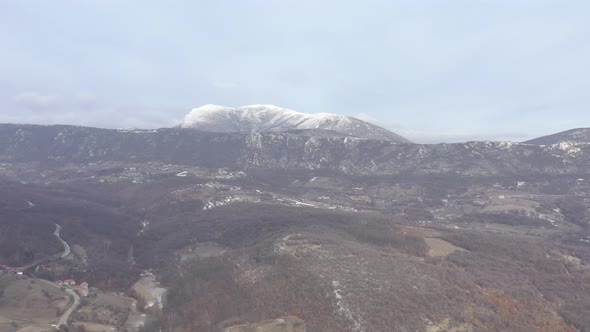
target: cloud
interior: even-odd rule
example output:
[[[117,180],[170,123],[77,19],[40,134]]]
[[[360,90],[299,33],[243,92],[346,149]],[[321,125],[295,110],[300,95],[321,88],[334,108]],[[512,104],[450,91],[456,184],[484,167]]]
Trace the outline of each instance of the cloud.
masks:
[[[0,118],[20,122],[46,119],[51,122],[85,123],[101,126],[155,126],[169,123],[167,116],[178,118],[181,111],[156,117],[145,107],[118,110],[117,105],[133,102],[189,109],[199,104],[241,105],[270,103],[310,113],[327,112],[352,115],[388,128],[413,140],[434,142],[489,138],[492,132],[550,133],[578,126],[589,126],[587,92],[590,87],[590,48],[586,42],[590,27],[587,17],[590,1],[572,1],[566,6],[556,1],[521,0],[516,4],[510,1],[456,2],[367,1],[361,4],[343,1],[244,1],[229,8],[223,1],[201,3],[188,1],[183,6],[167,6],[160,3],[133,0],[120,4],[114,0],[106,2],[117,7],[117,11],[107,10],[104,0],[74,3],[38,2],[37,10],[49,13],[14,31],[0,31],[4,51],[0,67]],[[14,1],[5,10],[4,20],[15,25],[31,17],[31,9]],[[48,87],[62,95],[63,99],[45,92],[18,95],[16,108],[14,96],[26,90],[37,90]],[[99,98],[77,98],[77,92],[100,92]],[[251,20],[261,11],[268,13],[263,20]],[[132,25],[127,21],[131,14],[135,19]]]
[[[362,120],[368,122],[372,124],[379,125],[379,120],[376,118],[366,113],[362,112],[361,113],[357,113],[357,114],[352,117],[354,117],[360,120]]]
[[[87,108],[95,108],[100,105],[100,102],[98,98],[94,95],[90,93],[82,93],[77,96],[75,100],[76,104],[82,107]]]
[[[0,114],[0,123],[22,123],[48,125],[60,124],[85,126],[103,128],[136,128],[145,129],[174,127],[181,123],[185,110],[172,107],[163,107],[155,108],[136,106],[130,106],[107,105],[98,107],[86,109],[84,112],[84,117],[80,116],[81,112],[77,109],[62,109],[50,112],[22,112],[22,114]]]
[[[183,116],[187,113],[186,109],[177,107],[163,106],[150,106],[139,104],[129,104],[127,105],[121,105],[113,106],[109,111],[104,111],[93,119],[94,123],[98,123],[100,126],[110,128],[136,128],[147,129],[169,127],[173,127],[179,125],[182,121]]]
[[[235,82],[229,81],[214,81],[212,84],[213,88],[224,89],[234,88],[238,86],[239,85]]]
[[[519,142],[534,138],[534,135],[511,132],[498,133],[482,132],[452,131],[430,131],[411,129],[401,129],[395,132],[417,143],[427,144],[448,143],[454,143],[480,140],[499,141],[510,141]]]
[[[490,131],[454,130],[427,129],[423,128],[406,126],[378,118],[370,114],[364,112],[360,112],[353,116],[356,118],[377,125],[392,131],[416,143],[423,144],[456,143],[481,140],[498,141],[509,141],[520,142],[544,135],[542,134],[525,133],[514,131],[502,131],[498,132]]]
[[[38,92],[24,92],[15,96],[15,100],[16,104],[29,109],[34,110],[42,110],[51,109],[61,104],[62,100],[61,96],[53,94],[42,94]]]

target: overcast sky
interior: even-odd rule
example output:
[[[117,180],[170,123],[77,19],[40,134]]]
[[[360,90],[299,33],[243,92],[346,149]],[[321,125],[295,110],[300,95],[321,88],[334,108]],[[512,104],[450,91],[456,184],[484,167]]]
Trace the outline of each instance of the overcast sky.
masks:
[[[191,108],[210,103],[231,106],[255,104],[272,104],[308,113],[329,112],[349,115],[372,121],[418,142],[460,141],[478,139],[507,139],[516,141],[577,127],[590,127],[590,1],[494,0],[407,1],[287,0],[138,1],[104,0],[54,0],[50,1],[4,0],[0,2],[0,122],[53,124],[57,123],[119,128],[124,127],[149,128],[177,125]]]

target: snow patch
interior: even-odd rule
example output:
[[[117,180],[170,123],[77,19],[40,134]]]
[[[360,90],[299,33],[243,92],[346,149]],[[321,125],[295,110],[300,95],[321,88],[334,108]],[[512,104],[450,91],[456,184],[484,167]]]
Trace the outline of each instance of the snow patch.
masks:
[[[410,142],[405,139],[385,129],[352,117],[329,113],[308,114],[272,105],[250,105],[235,108],[208,104],[191,110],[181,123],[181,128],[191,128],[213,132],[274,132],[296,130],[312,130],[317,129],[334,131],[342,134],[364,138],[402,142]]]
[[[566,155],[570,157],[575,157],[581,150],[578,146],[579,144],[574,142],[568,141],[564,141],[557,144],[554,144],[548,147],[548,149],[553,151],[557,150],[565,152]]]
[[[334,288],[333,293],[336,300],[337,312],[343,316],[346,319],[352,323],[353,327],[353,331],[361,332],[365,331],[360,321],[354,317],[354,315],[346,303],[342,295],[342,291],[340,288],[341,284],[337,281],[335,279],[332,283],[332,287]]]

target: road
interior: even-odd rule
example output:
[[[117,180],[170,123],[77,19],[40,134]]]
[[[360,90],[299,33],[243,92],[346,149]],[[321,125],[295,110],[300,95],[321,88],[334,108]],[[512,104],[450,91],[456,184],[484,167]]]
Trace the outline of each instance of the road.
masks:
[[[58,327],[63,325],[66,326],[69,318],[75,309],[76,310],[80,303],[80,298],[78,294],[73,290],[69,288],[66,288],[65,291],[72,296],[74,300],[72,304],[62,315],[58,323]],[[63,246],[64,250],[60,257],[62,259],[66,258],[70,254],[71,250],[69,245],[60,237],[60,232],[62,228],[59,224],[55,224],[56,228],[53,233]],[[58,287],[60,286],[54,285]]]
[[[60,318],[59,323],[58,321],[58,326],[63,326],[61,325],[67,326],[67,323],[69,318],[72,313],[76,310],[80,303],[80,298],[78,294],[73,290],[68,288],[66,288],[66,292],[71,295],[74,299],[73,303],[72,304]]]
[[[64,325],[68,326],[67,325],[68,320],[72,313],[76,310],[80,303],[80,297],[74,290],[67,288],[65,290],[68,294],[72,296],[74,300],[71,306],[64,312],[60,318],[56,327],[57,327]],[[42,279],[35,279],[38,281],[52,286],[61,289],[59,290],[63,289],[58,285],[50,281]]]
[[[60,225],[56,224],[55,223],[56,228],[53,234],[54,234],[63,246],[64,248],[64,250],[60,257],[62,259],[68,256],[70,253],[71,252],[70,247],[60,236],[60,232],[62,228]]]
[[[66,326],[70,316],[77,308],[80,304],[80,298],[78,294],[73,290],[69,288],[65,288],[65,290],[68,294],[72,296],[73,302],[69,308],[63,313],[55,327],[59,329],[59,327],[63,325]],[[59,224],[55,224],[56,228],[53,234],[60,242],[63,246],[64,250],[59,256],[60,259],[64,259],[69,255],[71,251],[70,247],[60,236],[60,232],[62,228]],[[62,289],[59,285],[47,280],[37,278],[38,281],[52,286],[57,288]],[[31,265],[28,268],[35,266]],[[35,265],[37,265],[41,263],[36,263]]]
[[[28,270],[49,260],[60,258],[59,259],[66,258],[70,254],[71,250],[69,245],[60,237],[60,232],[62,228],[59,224],[55,224],[56,228],[53,234],[58,240],[64,248],[63,252],[61,254],[57,254],[47,257],[39,259],[33,262],[22,266],[18,268],[23,271]]]

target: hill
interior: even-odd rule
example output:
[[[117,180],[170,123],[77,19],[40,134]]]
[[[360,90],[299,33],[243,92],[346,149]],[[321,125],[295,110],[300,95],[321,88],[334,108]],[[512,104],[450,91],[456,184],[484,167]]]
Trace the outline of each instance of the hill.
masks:
[[[272,105],[253,105],[234,108],[215,105],[205,105],[194,109],[187,115],[181,124],[181,128],[192,128],[205,131],[218,132],[278,132],[298,130],[324,130],[333,131],[348,136],[378,140],[383,140],[402,143],[410,143],[410,141],[388,130],[373,124],[348,116],[328,113],[310,114],[302,113]]]
[[[590,143],[590,128],[577,128],[550,135],[545,136],[537,138],[524,142],[525,143],[529,144],[546,145],[557,144],[561,142],[567,142]]]
[[[590,172],[590,145],[573,143],[564,145],[540,146],[507,142],[476,142],[429,145],[407,144],[347,137],[314,136],[314,132],[215,133],[176,128],[152,130],[115,130],[69,126],[0,125],[0,162],[39,162],[45,167],[70,163],[89,163],[109,161],[127,163],[161,162],[181,165],[242,170],[254,169],[315,170],[324,170],[352,175],[437,174],[460,174],[473,176],[543,174],[579,174]]]

